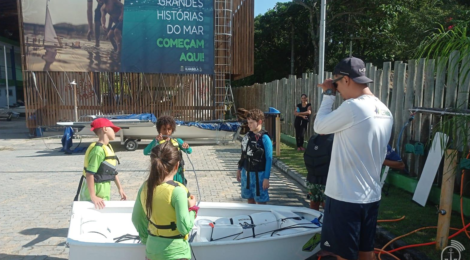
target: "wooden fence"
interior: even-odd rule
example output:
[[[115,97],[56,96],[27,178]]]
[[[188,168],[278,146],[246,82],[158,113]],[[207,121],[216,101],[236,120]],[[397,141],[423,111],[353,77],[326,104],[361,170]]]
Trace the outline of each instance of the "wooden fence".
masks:
[[[157,117],[164,114],[171,115],[180,120],[200,121],[220,118],[223,113],[223,106],[218,107],[214,106],[214,85],[213,77],[208,75],[174,75],[130,73],[56,72],[25,72],[25,87],[26,117],[35,116],[37,120],[27,120],[28,127],[43,126],[52,126],[61,121],[90,121],[90,118],[81,118],[85,115],[109,114],[154,113]],[[69,83],[73,81],[78,84],[74,86]],[[74,112],[77,106],[77,113]]]
[[[399,133],[403,126],[410,117],[409,109],[415,107],[440,108],[468,108],[470,85],[470,76],[466,77],[467,73],[462,72],[470,70],[470,56],[460,60],[460,52],[454,51],[450,56],[447,63],[429,59],[410,60],[407,64],[401,61],[395,61],[392,66],[392,62],[384,62],[381,70],[372,64],[366,63],[367,76],[375,81],[369,85],[372,92],[385,104],[389,107],[394,117],[394,123],[391,144],[395,147],[404,147],[405,142],[418,141],[427,144],[431,137],[431,129],[441,117],[427,114],[416,114],[415,118],[406,129],[399,143],[398,138]],[[293,114],[302,94],[306,94],[312,104],[312,113],[316,113],[321,103],[321,90],[318,86],[317,74],[309,73],[304,73],[300,79],[292,76],[271,82],[233,89],[237,108],[251,109],[256,107],[266,112],[271,106],[281,111],[281,132],[288,135],[295,136],[294,121],[295,117]],[[408,163],[411,173],[419,174],[419,170],[424,163],[423,156],[416,156],[403,153],[404,149],[400,149],[401,155]],[[313,116],[306,135],[306,141],[313,133]],[[339,106],[343,100],[338,94],[335,106]],[[326,78],[332,78],[332,72],[326,72]]]
[[[22,12],[22,1],[18,1],[20,35],[20,40],[22,47],[22,59],[24,83],[24,92],[27,121],[27,127],[32,128],[38,126],[55,126],[58,121],[89,121],[91,118],[81,118],[85,115],[107,114],[152,113],[157,116],[169,114],[180,120],[199,121],[215,119],[222,119],[225,111],[226,86],[229,79],[239,79],[252,75],[254,66],[254,0],[216,0],[214,4],[214,75],[183,75],[105,72],[55,72],[27,70],[24,39],[24,32]],[[75,87],[69,83],[75,80]]]

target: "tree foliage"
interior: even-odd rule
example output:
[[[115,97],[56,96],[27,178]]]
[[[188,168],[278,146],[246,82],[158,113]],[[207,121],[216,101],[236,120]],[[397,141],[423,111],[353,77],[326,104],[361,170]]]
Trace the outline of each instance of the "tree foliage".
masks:
[[[461,28],[467,26],[470,20],[470,2],[459,0],[337,0],[328,2],[326,13],[325,54],[325,71],[332,71],[338,61],[350,55],[350,44],[352,44],[352,55],[361,58],[367,62],[371,62],[380,67],[385,61],[406,60],[416,57],[416,51],[423,41],[441,30],[452,30],[457,26]],[[255,75],[233,83],[237,86],[267,82],[291,75],[291,62],[294,66],[293,73],[299,77],[304,72],[318,72],[318,45],[320,14],[320,0],[293,0],[293,2],[277,3],[274,8],[262,15],[255,17]]]

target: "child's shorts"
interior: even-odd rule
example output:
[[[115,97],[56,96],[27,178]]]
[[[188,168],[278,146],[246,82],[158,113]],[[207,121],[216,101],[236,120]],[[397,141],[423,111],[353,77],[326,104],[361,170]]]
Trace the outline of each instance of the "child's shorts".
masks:
[[[268,189],[264,190],[263,189],[264,172],[258,172],[258,176],[259,182],[258,180],[259,188],[259,196],[256,196],[256,173],[254,172],[250,172],[250,185],[248,189],[247,188],[247,176],[246,171],[244,168],[241,173],[241,195],[243,199],[253,199],[257,202],[261,202],[260,203],[269,201],[269,198]]]

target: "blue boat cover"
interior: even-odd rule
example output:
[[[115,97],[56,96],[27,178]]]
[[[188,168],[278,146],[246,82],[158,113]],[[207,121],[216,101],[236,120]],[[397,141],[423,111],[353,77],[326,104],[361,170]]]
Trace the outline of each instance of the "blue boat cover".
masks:
[[[144,121],[151,121],[155,123],[157,120],[157,119],[154,114],[148,113],[142,113],[144,114],[139,114],[121,115],[122,116],[118,115],[114,116],[111,118],[109,119],[136,119]]]
[[[241,123],[237,122],[226,122],[222,121],[218,122],[205,122],[207,123],[199,122],[192,122],[176,120],[177,125],[189,126],[193,126],[204,129],[209,130],[216,130],[223,131],[236,132]],[[157,119],[154,114],[148,113],[141,114],[137,114],[125,115],[120,116],[118,115],[109,119],[136,119],[144,121],[151,121],[156,123]]]
[[[209,123],[193,122],[189,122],[176,120],[177,125],[189,126],[193,126],[204,129],[209,130],[216,130],[223,131],[236,132],[239,126],[240,128],[241,124],[242,123],[236,122],[222,122],[224,121],[219,122]]]

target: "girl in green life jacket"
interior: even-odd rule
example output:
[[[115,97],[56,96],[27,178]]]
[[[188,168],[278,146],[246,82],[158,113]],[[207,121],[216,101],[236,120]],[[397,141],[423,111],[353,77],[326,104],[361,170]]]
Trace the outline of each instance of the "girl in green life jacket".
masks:
[[[193,227],[197,212],[199,208],[196,205],[196,198],[190,194],[186,187],[173,179],[178,170],[180,160],[178,148],[173,145],[168,141],[152,148],[150,155],[151,161],[150,173],[147,181],[143,183],[138,193],[132,215],[132,221],[141,239],[142,243],[146,245],[146,258],[152,260],[158,260],[191,259],[191,252],[188,240],[188,235]]]

